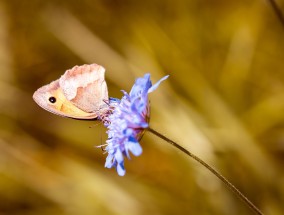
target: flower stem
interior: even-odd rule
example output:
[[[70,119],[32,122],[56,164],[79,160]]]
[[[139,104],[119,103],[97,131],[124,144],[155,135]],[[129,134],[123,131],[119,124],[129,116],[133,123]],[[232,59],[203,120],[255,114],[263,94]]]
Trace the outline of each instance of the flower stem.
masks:
[[[192,153],[175,142],[166,137],[165,136],[149,127],[146,129],[153,134],[159,137],[167,142],[171,144],[186,154],[202,165],[206,168],[221,180],[225,185],[243,201],[254,213],[259,215],[263,215],[263,213],[243,194],[230,182],[223,176],[212,167],[201,159]]]
[[[280,8],[276,2],[275,0],[268,0],[268,1],[271,6],[273,10],[273,11],[279,20],[283,28],[284,28],[284,18],[283,13],[282,13]]]

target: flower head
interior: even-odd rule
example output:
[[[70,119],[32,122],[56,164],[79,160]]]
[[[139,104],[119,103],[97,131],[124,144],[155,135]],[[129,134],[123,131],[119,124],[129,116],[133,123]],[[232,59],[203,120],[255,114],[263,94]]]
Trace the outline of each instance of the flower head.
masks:
[[[139,141],[142,137],[145,130],[149,125],[150,110],[149,103],[148,94],[156,89],[162,81],[169,77],[165,76],[152,86],[150,78],[150,74],[145,74],[143,78],[138,78],[132,88],[129,94],[124,91],[122,91],[124,95],[120,101],[110,103],[110,108],[114,109],[110,114],[105,117],[103,121],[108,130],[107,132],[108,136],[107,145],[105,149],[107,151],[108,155],[106,159],[105,167],[109,168],[116,167],[118,173],[121,177],[125,174],[124,161],[124,157],[130,158],[130,151],[134,156],[139,156],[142,152],[142,148],[139,143]]]

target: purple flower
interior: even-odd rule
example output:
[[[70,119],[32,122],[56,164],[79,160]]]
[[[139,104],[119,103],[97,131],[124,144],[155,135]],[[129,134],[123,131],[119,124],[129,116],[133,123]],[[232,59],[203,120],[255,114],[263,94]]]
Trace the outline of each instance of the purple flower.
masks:
[[[124,157],[130,158],[130,151],[134,156],[139,156],[142,152],[142,148],[139,143],[139,141],[142,137],[145,130],[149,125],[150,108],[149,105],[148,94],[154,91],[162,81],[169,77],[165,76],[152,86],[150,78],[150,74],[145,74],[143,78],[138,78],[136,81],[129,94],[123,90],[124,95],[120,101],[110,103],[110,108],[111,110],[109,115],[105,116],[103,121],[108,130],[107,132],[108,138],[105,150],[108,154],[106,160],[105,167],[109,168],[116,167],[117,172],[121,176],[125,175],[124,161]]]

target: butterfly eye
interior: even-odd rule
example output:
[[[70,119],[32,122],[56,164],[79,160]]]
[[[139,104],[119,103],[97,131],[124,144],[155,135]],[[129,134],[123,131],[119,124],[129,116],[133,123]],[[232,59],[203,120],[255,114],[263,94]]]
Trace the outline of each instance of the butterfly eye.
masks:
[[[52,103],[55,103],[56,102],[56,98],[54,97],[49,97],[49,101]]]

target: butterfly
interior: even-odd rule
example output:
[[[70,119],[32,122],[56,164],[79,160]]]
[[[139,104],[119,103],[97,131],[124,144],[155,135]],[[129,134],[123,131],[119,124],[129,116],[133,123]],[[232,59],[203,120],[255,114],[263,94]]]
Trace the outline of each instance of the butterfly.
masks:
[[[108,106],[109,101],[107,85],[104,78],[105,70],[102,66],[95,64],[86,65],[86,64],[81,66],[76,66],[68,70],[58,79],[40,88],[34,92],[33,97],[34,101],[42,108],[52,113],[65,117],[77,119],[95,119],[108,110]]]

